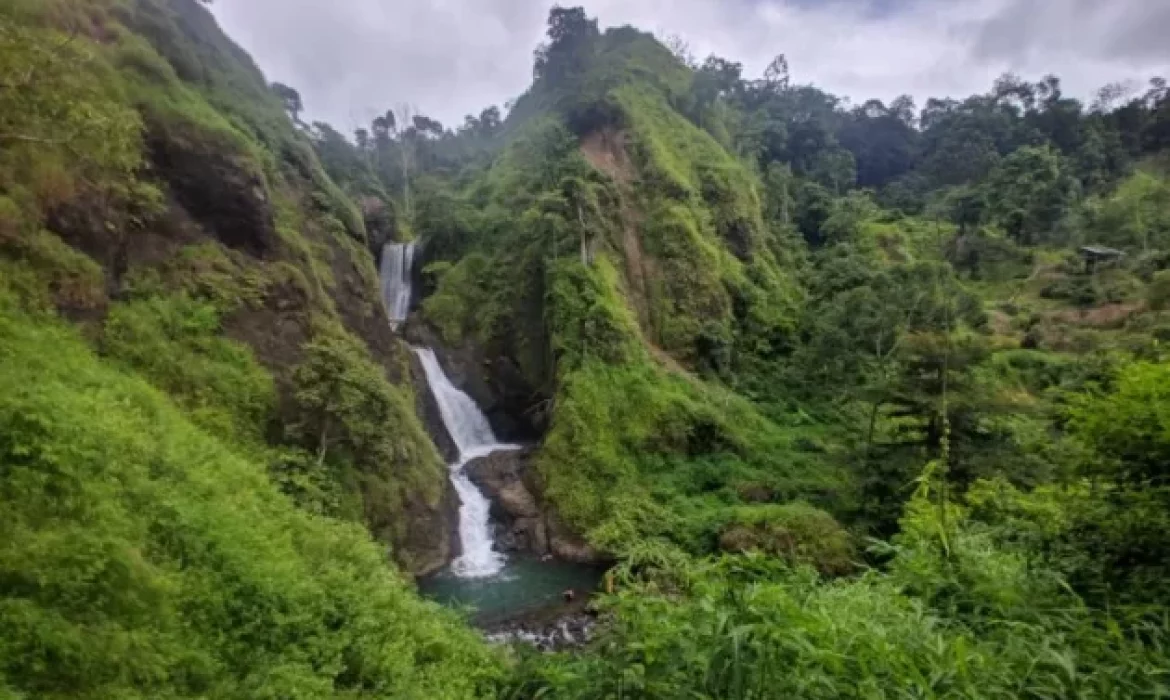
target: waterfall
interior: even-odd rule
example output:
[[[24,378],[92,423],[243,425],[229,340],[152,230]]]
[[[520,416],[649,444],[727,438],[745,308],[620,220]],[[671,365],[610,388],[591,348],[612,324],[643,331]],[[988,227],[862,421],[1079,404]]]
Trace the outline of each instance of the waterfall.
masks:
[[[410,306],[412,290],[412,273],[416,244],[412,243],[386,243],[383,247],[380,272],[383,297],[391,326],[395,328],[406,319]]]
[[[497,574],[504,568],[504,556],[493,549],[490,525],[490,502],[469,479],[465,472],[465,465],[472,460],[502,450],[518,449],[515,445],[502,444],[498,442],[486,417],[472,399],[453,384],[443,370],[433,350],[426,348],[413,348],[424,369],[428,384],[438,406],[442,420],[459,451],[458,459],[449,466],[451,481],[462,502],[459,515],[459,531],[463,553],[452,565],[452,571],[458,576],[468,578],[486,578]]]
[[[459,515],[459,531],[463,554],[452,563],[452,571],[458,576],[468,578],[486,578],[498,574],[504,567],[504,555],[494,551],[490,527],[490,502],[466,476],[465,467],[468,462],[496,451],[517,448],[498,442],[485,416],[472,399],[453,385],[442,369],[433,351],[428,348],[414,348],[424,368],[428,384],[438,406],[444,424],[458,449],[458,459],[449,466],[451,481],[462,502]],[[413,265],[416,247],[414,243],[386,243],[383,248],[380,269],[383,297],[391,327],[396,328],[406,320],[411,302]]]

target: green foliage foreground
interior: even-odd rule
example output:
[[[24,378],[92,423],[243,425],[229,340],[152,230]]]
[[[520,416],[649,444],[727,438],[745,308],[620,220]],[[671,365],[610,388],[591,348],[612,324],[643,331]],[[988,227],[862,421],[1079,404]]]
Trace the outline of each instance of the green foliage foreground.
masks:
[[[292,505],[268,480],[265,467],[246,460],[189,421],[168,399],[142,381],[101,363],[74,333],[55,320],[18,313],[7,296],[0,298],[0,614],[0,698],[150,698],[447,698],[474,697],[497,666],[477,636],[433,605],[421,602],[359,526],[310,515]]]
[[[611,698],[733,698],[737,699],[826,698],[1164,698],[1170,690],[1170,621],[1164,611],[1144,614],[1118,611],[1115,618],[1097,613],[1072,594],[1052,570],[1036,566],[1025,550],[1003,544],[1007,529],[988,526],[947,505],[948,517],[926,499],[916,499],[903,523],[904,532],[885,553],[894,558],[885,573],[873,571],[854,579],[826,582],[810,569],[794,569],[774,558],[756,555],[696,561],[668,550],[635,552],[620,570],[623,590],[606,601],[614,618],[612,631],[586,656],[527,657],[511,690],[513,697],[592,699]]]

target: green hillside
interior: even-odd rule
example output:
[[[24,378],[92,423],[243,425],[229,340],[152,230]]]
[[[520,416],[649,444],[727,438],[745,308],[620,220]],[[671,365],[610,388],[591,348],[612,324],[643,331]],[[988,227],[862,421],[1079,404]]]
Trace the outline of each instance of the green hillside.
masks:
[[[456,618],[420,601],[404,574],[445,562],[442,507],[446,473],[415,412],[404,349],[385,326],[365,223],[356,206],[333,185],[250,59],[222,35],[208,12],[195,2],[35,2],[0,5],[0,141],[0,351],[3,389],[0,449],[0,625],[0,698],[173,698],[472,697],[488,686],[497,663],[482,642]]]
[[[492,106],[453,130],[424,115],[389,112],[349,138],[325,123],[303,124],[297,91],[269,83],[196,0],[13,0],[0,6],[0,593],[0,698],[608,698],[1163,697],[1170,693],[1170,481],[1170,91],[1160,79],[1131,97],[1087,105],[1062,93],[1059,79],[1000,78],[988,93],[961,99],[851,103],[794,79],[781,55],[758,80],[718,56],[701,62],[630,26],[603,30],[581,8],[554,8],[531,87],[503,112]],[[406,346],[385,320],[374,260],[385,241],[423,241],[419,305],[404,330],[464,356],[518,441],[536,442],[530,479],[542,507],[609,567],[594,641],[554,655],[490,646],[458,615],[421,600],[408,580],[450,561],[451,487],[422,419]]]
[[[513,687],[523,697],[795,697],[1156,695],[1165,680],[1165,478],[1146,450],[1164,450],[1163,394],[1152,374],[1164,370],[1166,227],[1168,95],[1163,81],[1127,102],[1090,108],[1062,94],[1057,78],[1033,84],[1005,75],[986,96],[930,101],[920,113],[909,98],[851,108],[837,97],[793,81],[781,56],[760,80],[746,79],[739,65],[714,57],[699,65],[631,27],[603,31],[580,9],[557,9],[536,58],[536,80],[501,123],[490,110],[451,132],[419,120],[380,140],[359,140],[353,167],[330,171],[343,184],[374,171],[398,200],[414,235],[427,242],[429,291],[421,315],[451,345],[470,345],[521,369],[531,401],[522,408],[544,432],[537,466],[548,497],[563,518],[617,560],[613,629],[587,653],[534,661]],[[1098,264],[1079,252],[1085,245],[1116,249]],[[1143,444],[1140,458],[1120,445],[1131,439]]]

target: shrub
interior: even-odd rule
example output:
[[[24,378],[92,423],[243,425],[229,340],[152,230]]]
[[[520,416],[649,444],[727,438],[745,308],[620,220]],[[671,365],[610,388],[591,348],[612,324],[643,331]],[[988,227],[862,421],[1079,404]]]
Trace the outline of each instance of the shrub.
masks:
[[[799,503],[788,505],[740,506],[733,511],[730,519],[723,527],[719,540],[720,550],[733,553],[757,551],[781,558],[794,566],[807,565],[826,575],[840,575],[848,573],[854,569],[852,542],[848,534],[829,514],[804,504]]]
[[[1151,309],[1159,311],[1170,308],[1170,270],[1161,270],[1154,274],[1147,290],[1147,303]]]
[[[261,443],[276,402],[275,388],[271,375],[259,365],[248,346],[220,337],[219,313],[215,307],[183,295],[167,297],[154,297],[116,304],[110,310],[100,341],[102,353],[126,367],[138,371],[156,386],[174,397],[178,403],[191,411],[192,419],[202,427],[243,442]]]
[[[354,518],[360,509],[346,507],[357,502],[368,526],[377,536],[394,545],[397,559],[408,566],[414,553],[406,545],[413,516],[437,508],[447,476],[436,450],[414,412],[413,397],[388,382],[384,368],[372,361],[365,346],[337,323],[320,317],[314,319],[312,339],[304,348],[305,358],[292,372],[293,389],[287,436],[312,456],[310,463],[302,453],[273,466],[294,497],[306,498],[305,505],[312,510],[327,510],[335,503],[342,507],[331,513]],[[332,497],[336,493],[349,494],[339,499]]]

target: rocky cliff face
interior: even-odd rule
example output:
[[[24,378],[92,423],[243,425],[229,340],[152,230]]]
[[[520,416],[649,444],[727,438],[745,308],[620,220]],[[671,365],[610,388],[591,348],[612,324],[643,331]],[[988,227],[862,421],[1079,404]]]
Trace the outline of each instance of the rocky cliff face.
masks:
[[[578,563],[596,563],[605,560],[602,555],[570,531],[543,497],[543,490],[532,463],[535,450],[530,448],[518,451],[497,453],[474,460],[466,466],[469,478],[491,499],[493,505],[492,516],[497,524],[496,541],[498,549],[507,552],[522,552],[542,556],[550,555],[563,560]]]
[[[458,523],[460,502],[457,494],[448,480],[437,508],[428,507],[424,502],[408,503],[407,520],[409,525],[404,544],[413,557],[409,572],[417,577],[424,577],[437,572],[462,553],[458,532]]]

